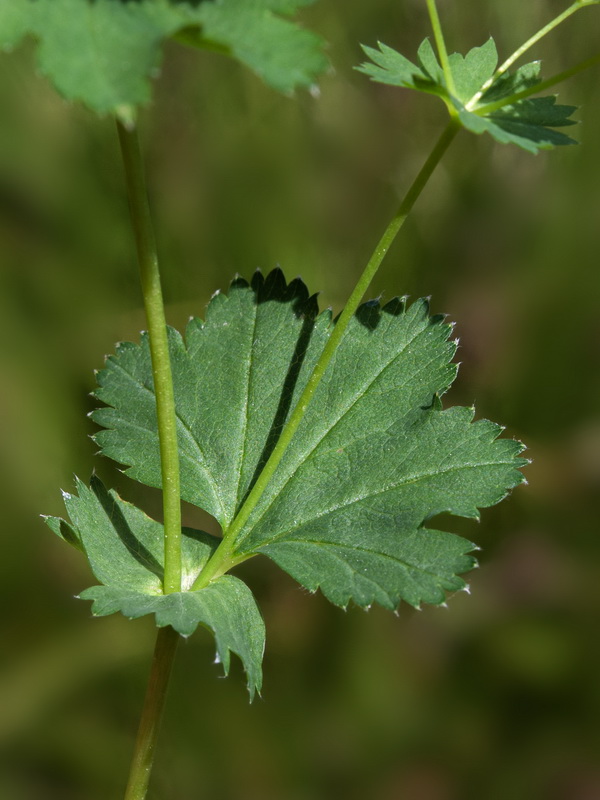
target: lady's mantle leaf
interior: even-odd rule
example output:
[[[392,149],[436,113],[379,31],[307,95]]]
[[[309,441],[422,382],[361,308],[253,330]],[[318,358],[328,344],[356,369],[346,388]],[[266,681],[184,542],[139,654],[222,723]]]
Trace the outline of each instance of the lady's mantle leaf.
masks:
[[[453,534],[424,530],[424,522],[442,511],[476,518],[477,508],[495,504],[520,481],[521,445],[513,440],[496,440],[501,428],[485,420],[472,423],[473,411],[462,407],[443,411],[438,398],[451,384],[457,369],[450,362],[456,346],[447,340],[451,329],[439,316],[430,318],[424,300],[408,306],[396,298],[381,309],[376,302],[360,307],[328,368],[281,463],[235,542],[236,554],[266,553],[310,590],[319,587],[335,604],[346,605],[351,598],[361,606],[374,602],[394,608],[402,598],[413,604],[443,601],[444,591],[464,585],[455,575],[473,565],[466,553],[474,546]],[[251,285],[236,280],[228,296],[217,295],[207,309],[206,322],[191,320],[186,343],[172,330],[171,339],[184,498],[216,515],[226,532],[265,463],[334,325],[328,312],[317,316],[314,302],[298,279],[287,286],[279,270],[265,278],[256,274]],[[99,375],[98,397],[111,406],[95,412],[94,419],[106,428],[96,436],[104,454],[130,466],[129,474],[144,483],[160,485],[159,452],[147,339],[140,345],[124,344]]]
[[[228,295],[218,293],[208,306],[205,323],[196,318],[189,323],[185,343],[174,329],[169,330],[172,367],[177,408],[182,497],[214,515],[225,530],[229,526],[255,478],[275,444],[276,438],[324,346],[330,322],[328,315],[317,318],[317,304],[299,279],[287,285],[281,272],[276,270],[265,279],[257,272],[250,288],[244,280],[234,281]],[[111,407],[99,409],[93,415],[94,421],[106,428],[95,436],[104,454],[130,467],[128,476],[160,489],[161,478],[153,385],[148,340],[145,335],[140,346],[124,342],[99,375],[96,396]]]
[[[214,2],[204,2],[188,13],[191,24],[201,27],[185,31],[185,40],[189,43],[203,48],[215,44],[249,67],[269,85],[283,92],[290,92],[296,88],[310,86],[327,69],[328,63],[323,53],[323,39],[285,18],[295,14],[299,8],[312,4],[313,0],[218,0]]]
[[[450,92],[442,69],[428,39],[423,42],[418,51],[418,67],[391,48],[379,42],[379,51],[368,47],[362,48],[371,60],[356,68],[377,82],[439,95],[452,109],[466,129],[477,134],[487,132],[498,142],[515,144],[533,153],[543,148],[577,143],[571,137],[553,129],[577,124],[570,117],[577,110],[575,106],[557,105],[555,96],[510,100],[518,93],[530,89],[540,82],[540,64],[535,62],[522,66],[513,74],[505,73],[492,83],[472,109],[470,102],[481,88],[493,77],[498,58],[494,41],[490,38],[483,46],[474,48],[464,57],[457,53],[448,56],[456,93]]]
[[[220,540],[206,533],[184,528],[182,543],[182,592],[164,595],[162,591],[164,535],[163,526],[132,505],[123,501],[115,492],[107,490],[98,479],[92,478],[90,489],[77,480],[77,495],[63,494],[70,522],[49,516],[46,521],[54,531],[84,551],[94,574],[104,585],[88,588],[80,596],[94,601],[93,613],[100,616],[120,612],[129,618],[154,613],[158,626],[170,625],[182,635],[189,636],[199,624],[214,630],[219,658],[228,673],[231,650],[239,655],[247,672],[250,692],[260,690],[262,653],[264,648],[264,624],[251,592],[240,580],[232,576],[223,576],[199,591],[188,591]]]
[[[546,149],[556,146],[576,144],[576,140],[553,128],[575,125],[576,121],[569,118],[578,109],[574,106],[557,105],[555,96],[523,99],[511,105],[507,105],[486,115],[482,115],[462,109],[459,114],[460,119],[465,128],[476,134],[487,132],[499,143],[513,143],[534,154],[540,149]]]
[[[366,46],[361,47],[373,63],[366,62],[356,68],[376,82],[448,96],[448,91],[443,72],[429,40],[425,39],[420,46],[417,54],[419,66],[415,65],[395,50],[380,42],[378,43],[379,51]],[[493,73],[497,63],[497,53],[494,40],[490,38],[483,46],[474,48],[464,57],[456,52],[449,57],[458,99],[466,103]]]
[[[38,62],[41,71],[68,100],[80,100],[99,113],[115,113],[127,122],[135,116],[136,107],[149,101],[151,92],[149,79],[157,73],[161,60],[161,46],[167,38],[175,36],[201,47],[216,49],[232,56],[251,68],[271,86],[286,92],[302,86],[310,86],[328,65],[322,52],[323,40],[286,18],[311,0],[261,0],[250,3],[246,0],[209,0],[199,3],[169,0],[0,0],[0,48],[11,49],[28,33],[38,40]]]
[[[158,627],[170,625],[183,636],[190,636],[199,624],[212,630],[215,636],[217,651],[217,660],[222,663],[225,675],[229,674],[230,662],[230,652],[235,652],[240,658],[246,671],[251,700],[256,692],[260,692],[262,684],[262,660],[264,651],[265,635],[264,623],[251,591],[242,581],[232,575],[224,575],[213,581],[205,589],[158,595],[152,595],[115,586],[93,586],[79,594],[82,599],[93,600],[92,612],[96,616],[105,616],[119,611],[128,618],[135,618],[154,613]]]
[[[464,57],[458,53],[450,55],[449,60],[457,97],[464,103],[468,102],[471,98],[493,74],[496,68],[498,60],[497,50],[493,38],[489,38],[484,45],[471,49]]]

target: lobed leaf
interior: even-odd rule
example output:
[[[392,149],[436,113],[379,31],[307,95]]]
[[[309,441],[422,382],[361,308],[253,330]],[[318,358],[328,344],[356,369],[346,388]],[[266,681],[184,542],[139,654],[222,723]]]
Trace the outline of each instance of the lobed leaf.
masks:
[[[185,343],[177,331],[169,329],[170,350],[177,409],[182,498],[213,514],[225,530],[230,525],[258,472],[262,468],[326,341],[329,317],[317,317],[317,304],[299,279],[287,285],[281,271],[275,269],[266,280],[257,272],[250,287],[244,279],[235,280],[228,294],[217,294],[208,306],[205,323],[196,317],[189,322]],[[91,418],[106,429],[94,437],[105,455],[128,466],[127,475],[151,486],[161,487],[160,457],[156,424],[155,404],[148,338],[144,336],[140,345],[123,343],[98,375],[97,397],[110,406],[95,411]]]
[[[535,154],[540,149],[547,149],[554,146],[577,144],[576,140],[553,128],[575,125],[576,121],[569,119],[577,107],[556,104],[556,96],[548,96],[536,98],[528,98],[507,106],[483,116],[463,109],[460,113],[461,122],[470,131],[478,134],[487,132],[499,143],[512,143]]]
[[[337,605],[379,603],[392,609],[403,599],[410,603],[443,602],[444,592],[464,585],[456,575],[474,564],[466,554],[474,546],[452,534],[424,529],[425,522],[442,511],[475,518],[479,508],[497,503],[521,478],[520,443],[497,439],[500,428],[484,420],[472,423],[473,409],[442,410],[439,400],[457,374],[452,360],[456,345],[448,340],[451,327],[440,317],[429,317],[427,303],[421,300],[409,307],[398,298],[381,307],[376,303],[363,304],[353,319],[283,458],[234,543],[235,556],[268,555],[311,591],[319,587]],[[334,326],[329,311],[318,315],[315,302],[299,279],[287,285],[278,269],[265,278],[257,272],[250,285],[237,279],[227,295],[217,295],[208,306],[205,322],[191,320],[185,341],[172,330],[170,334],[180,444],[183,498],[213,513],[227,531],[260,473]],[[104,454],[128,466],[130,476],[154,486],[159,484],[159,456],[152,377],[147,340],[138,345],[124,344],[99,375],[98,397],[110,406],[95,412],[94,419],[106,429],[95,436]]]
[[[264,650],[265,634],[264,623],[251,591],[242,581],[232,575],[225,575],[213,580],[205,589],[156,595],[133,591],[119,586],[93,586],[79,594],[82,599],[93,600],[92,611],[95,616],[103,616],[118,612],[129,618],[136,618],[154,613],[157,626],[161,627],[169,625],[185,637],[191,635],[199,624],[214,632],[217,650],[217,660],[223,665],[224,673],[228,675],[230,667],[230,653],[234,651],[240,658],[246,671],[251,700],[262,689],[262,661]]]
[[[379,50],[361,44],[363,50],[373,63],[365,62],[354,69],[367,75],[376,82],[407,88],[416,88],[415,78],[419,78],[423,81],[428,80],[425,72],[394,49],[378,41]]]
[[[438,82],[439,75],[437,70],[433,69],[434,77],[428,69],[426,65],[432,66],[429,56],[430,42],[426,39],[419,50],[419,58],[420,66],[415,65],[395,50],[380,42],[378,43],[379,51],[361,44],[363,50],[373,63],[366,62],[354,69],[369,76],[373,81],[394,86],[413,89],[425,92],[444,96],[446,92],[445,87]]]
[[[309,5],[315,0],[220,0],[220,2],[203,2],[188,13],[190,22],[195,26],[195,32],[188,29],[186,42],[201,47],[210,47],[214,42],[242,63],[249,67],[269,85],[282,92],[290,92],[299,87],[309,87],[326,69],[328,64],[323,52],[323,40],[313,33],[303,29],[287,18],[297,12],[299,8]]]
[[[482,96],[480,103],[482,105],[498,101],[511,96],[517,93],[531,88],[541,82],[540,81],[541,62],[535,61],[522,66],[513,73],[507,72],[500,76]]]
[[[374,81],[439,95],[466,129],[475,134],[489,133],[499,143],[511,143],[536,154],[539,149],[577,143],[572,138],[553,129],[575,124],[571,117],[576,107],[557,104],[554,96],[518,99],[518,93],[532,88],[540,82],[540,62],[532,62],[521,67],[513,74],[505,73],[497,78],[472,108],[469,103],[494,75],[498,59],[495,43],[491,37],[484,45],[471,49],[465,56],[455,53],[448,57],[455,87],[454,96],[450,93],[440,64],[429,40],[425,39],[418,51],[418,67],[391,48],[379,42],[379,51],[366,47],[362,47],[373,63],[365,63],[356,68]]]
[[[484,45],[472,49],[463,57],[459,52],[448,56],[457,96],[463,103],[467,103],[494,73],[498,60],[497,50],[494,40],[490,37]]]
[[[79,596],[94,601],[93,613],[99,616],[120,612],[131,618],[154,613],[157,626],[170,625],[183,636],[190,636],[199,624],[211,629],[215,635],[218,654],[227,675],[231,650],[240,656],[247,674],[250,693],[260,689],[262,652],[264,648],[264,625],[251,592],[240,580],[232,576],[223,576],[199,591],[189,591],[195,579],[218,545],[219,539],[201,531],[184,528],[182,540],[182,592],[163,595],[162,590],[164,545],[163,526],[132,505],[124,501],[113,491],[108,491],[95,476],[89,488],[77,479],[77,494],[63,493],[70,522],[51,516],[46,520],[53,531],[84,551],[95,576],[103,585],[88,588]]]
[[[157,74],[161,61],[161,49],[165,40],[175,36],[198,47],[218,50],[235,58],[253,70],[268,84],[281,91],[289,92],[298,87],[310,86],[328,65],[322,52],[323,42],[319,37],[301,28],[287,17],[314,0],[208,0],[200,3],[171,0],[20,0],[0,0],[0,46],[7,50],[17,45],[26,34],[38,39],[38,62],[40,70],[66,99],[82,101],[99,114],[115,113],[126,122],[133,121],[138,106],[146,104],[151,96],[150,79]]]

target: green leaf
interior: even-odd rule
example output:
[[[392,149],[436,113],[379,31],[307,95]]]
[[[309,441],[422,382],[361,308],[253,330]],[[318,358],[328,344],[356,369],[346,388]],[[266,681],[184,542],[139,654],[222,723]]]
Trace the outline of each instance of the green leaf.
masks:
[[[276,269],[266,280],[257,272],[251,288],[241,279],[234,281],[228,295],[217,293],[208,307],[205,322],[194,318],[187,327],[187,346],[177,331],[169,330],[171,360],[177,406],[182,498],[213,514],[225,530],[229,526],[255,478],[273,448],[279,431],[313,368],[328,334],[329,317],[317,319],[317,304],[299,279],[287,286],[281,272]],[[144,335],[141,345],[123,343],[98,376],[97,397],[111,407],[97,410],[91,417],[106,429],[95,437],[104,454],[128,466],[128,476],[156,488],[162,486],[154,397],[148,337]]]
[[[132,505],[124,501],[113,491],[108,491],[97,478],[92,478],[90,489],[77,479],[77,494],[63,493],[70,522],[53,517],[45,519],[52,530],[84,551],[95,576],[104,585],[91,587],[81,594],[81,598],[94,600],[93,613],[97,615],[111,614],[119,611],[129,618],[154,613],[157,626],[170,625],[182,635],[189,636],[199,624],[214,630],[219,656],[227,674],[229,667],[229,650],[239,655],[247,672],[250,692],[260,689],[262,652],[264,648],[264,624],[250,590],[238,578],[223,576],[199,591],[188,591],[219,543],[219,539],[201,531],[184,528],[182,540],[182,587],[185,591],[166,595],[162,593],[164,538],[163,526]]]
[[[480,101],[481,105],[499,101],[520,92],[531,88],[541,82],[540,81],[541,62],[535,61],[522,66],[513,73],[505,73],[497,79],[487,91],[483,95]]]
[[[428,78],[421,68],[417,66],[395,50],[378,41],[379,51],[365,45],[360,46],[373,63],[365,62],[354,69],[369,76],[373,81],[406,88],[416,88],[414,79],[417,77],[424,81]]]
[[[446,92],[445,85],[437,82],[442,69],[437,64],[438,70],[434,69],[430,57],[433,53],[433,60],[437,63],[428,40],[425,40],[419,50],[420,67],[415,65],[395,50],[380,42],[378,43],[379,51],[361,44],[364,53],[375,63],[366,62],[354,69],[369,76],[373,81],[394,86],[402,87],[445,96]],[[435,77],[432,77],[426,65],[430,66]]]
[[[474,546],[453,534],[425,530],[425,521],[442,512],[477,518],[477,509],[497,502],[520,481],[521,445],[513,440],[496,440],[501,428],[484,420],[472,423],[473,409],[456,408],[443,412],[439,400],[457,373],[451,362],[456,344],[447,340],[451,329],[440,317],[430,317],[424,300],[407,307],[397,298],[381,308],[377,303],[364,303],[351,323],[282,460],[234,544],[235,557],[264,553],[311,590],[319,587],[332,602],[345,606],[351,599],[363,606],[376,602],[393,609],[402,598],[412,604],[443,601],[444,591],[465,585],[456,575],[474,564],[466,554]],[[226,533],[269,455],[333,328],[330,312],[316,315],[315,302],[298,279],[287,286],[279,270],[265,278],[257,272],[251,285],[237,279],[227,295],[217,295],[209,305],[205,324],[196,319],[189,324],[186,343],[173,331],[170,336],[180,440],[183,498],[215,514]],[[152,377],[146,338],[141,345],[123,345],[99,375],[98,397],[111,406],[95,412],[94,419],[106,428],[96,436],[104,454],[129,466],[129,475],[153,486],[159,482],[159,457]]]
[[[323,42],[321,38],[283,17],[293,15],[300,7],[310,5],[313,0],[221,0],[218,2],[203,2],[189,14],[190,22],[201,26],[196,36],[188,32],[187,42],[204,48],[214,42],[223,47],[230,54],[249,67],[269,85],[283,92],[291,92],[297,87],[309,87],[327,67],[328,63],[322,52]]]
[[[429,38],[426,38],[421,44],[417,52],[418,61],[424,71],[431,81],[447,90],[445,83],[445,77]]]
[[[0,0],[0,48],[6,52],[11,50],[18,45],[30,29],[30,19],[28,14],[23,11],[27,8],[23,3],[19,4],[9,0]]]
[[[450,55],[449,60],[457,96],[463,103],[467,103],[494,73],[498,60],[498,56],[494,40],[490,38],[483,46],[473,48],[464,57],[457,53]]]
[[[366,46],[361,47],[373,63],[365,63],[356,68],[377,82],[448,96],[448,90],[443,72],[429,39],[425,38],[418,50],[418,67],[395,50],[380,42],[378,43],[379,51]],[[457,53],[450,55],[449,59],[458,99],[466,103],[494,72],[498,59],[494,40],[490,38],[483,46],[474,48],[464,57]]]
[[[455,86],[455,96],[450,95],[442,69],[430,41],[426,38],[418,50],[418,67],[393,50],[380,42],[378,51],[366,47],[362,47],[373,63],[362,64],[358,70],[370,76],[372,80],[437,95],[443,99],[453,116],[457,117],[466,129],[475,134],[489,133],[499,143],[511,143],[536,154],[539,149],[577,143],[572,138],[553,129],[575,124],[570,118],[576,107],[557,104],[554,96],[518,98],[518,93],[534,88],[540,81],[540,62],[533,62],[520,67],[514,74],[504,73],[495,80],[473,107],[470,102],[494,75],[498,59],[495,43],[491,37],[484,45],[472,49],[465,56],[455,53],[448,57]]]
[[[556,105],[556,96],[544,96],[546,97],[524,99],[511,105],[507,105],[484,116],[463,109],[460,113],[460,120],[466,128],[477,134],[487,132],[500,143],[512,143],[535,154],[540,149],[546,149],[556,146],[576,144],[576,140],[553,128],[570,126],[577,123],[569,117],[576,111],[576,106]]]
[[[129,590],[120,586],[93,586],[80,593],[81,598],[93,601],[92,611],[95,616],[103,616],[118,612],[129,618],[135,618],[154,613],[158,627],[169,625],[185,637],[191,635],[199,624],[213,631],[217,648],[217,660],[222,663],[225,675],[229,673],[231,651],[239,655],[247,674],[251,700],[257,690],[260,694],[262,683],[262,662],[265,638],[264,624],[252,593],[242,581],[232,575],[224,575],[213,581],[205,589],[160,595],[155,595]]]
[[[254,0],[216,0],[193,4],[165,0],[36,0],[0,0],[0,45],[7,49],[13,47],[28,33],[38,40],[38,60],[40,71],[50,79],[61,94],[69,100],[81,100],[98,113],[115,113],[127,123],[134,119],[137,106],[148,103],[151,96],[150,78],[156,75],[160,66],[162,45],[167,38],[179,35],[189,42],[225,52],[250,67],[270,85],[284,92],[310,85],[327,66],[322,50],[322,40],[286,18],[300,7],[308,4],[306,0]]]

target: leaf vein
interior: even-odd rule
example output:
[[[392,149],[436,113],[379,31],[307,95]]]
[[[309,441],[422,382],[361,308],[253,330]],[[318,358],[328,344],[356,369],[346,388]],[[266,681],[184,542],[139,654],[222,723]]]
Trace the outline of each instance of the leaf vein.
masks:
[[[391,484],[377,491],[372,491],[327,509],[313,517],[308,518],[278,534],[270,537],[268,541],[259,543],[258,547],[278,541],[285,537],[289,532],[300,529],[305,526],[340,510],[356,504],[368,499],[373,498],[398,489],[408,485],[417,483],[421,480],[433,477],[437,477],[457,471],[473,468],[479,468],[489,466],[514,466],[514,461],[496,461],[492,462],[484,462],[473,464],[454,465],[443,470],[439,469],[411,476],[397,483]]]

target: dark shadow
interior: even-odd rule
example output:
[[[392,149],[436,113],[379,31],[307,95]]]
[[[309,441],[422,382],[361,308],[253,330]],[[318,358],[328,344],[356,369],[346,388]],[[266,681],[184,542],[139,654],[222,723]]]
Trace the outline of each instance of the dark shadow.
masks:
[[[194,529],[187,527],[182,527],[182,535],[188,539],[194,540],[209,547],[210,549],[210,554],[212,555],[219,545],[223,537],[218,537],[199,529]]]
[[[131,529],[117,503],[99,479],[93,476],[90,482],[90,488],[100,503],[111,522],[117,534],[129,552],[140,564],[153,573],[162,581],[163,577],[163,568],[151,553],[138,540]]]
[[[84,550],[80,539],[73,528],[64,520],[60,518],[59,523],[60,536],[68,543],[79,550],[83,552]]]
[[[250,282],[241,277],[235,278],[231,284],[231,288],[251,288],[255,295],[255,303],[260,304],[270,301],[285,303],[290,303],[297,317],[304,317],[310,314],[316,318],[318,311],[317,295],[310,295],[306,286],[300,278],[296,278],[288,284],[282,271],[278,266],[265,276],[260,270],[256,270]]]
[[[358,322],[369,330],[374,331],[380,323],[382,310],[378,299],[374,299],[366,302],[359,306],[356,312],[355,316]]]
[[[407,297],[394,297],[382,307],[379,299],[373,299],[365,302],[358,308],[355,316],[359,323],[368,329],[374,331],[380,323],[384,314],[392,316],[401,316],[406,312],[407,302]]]

